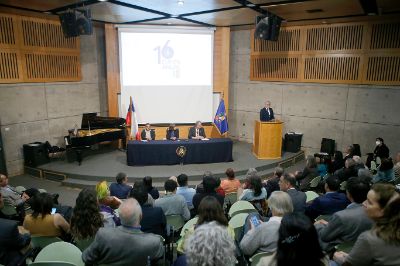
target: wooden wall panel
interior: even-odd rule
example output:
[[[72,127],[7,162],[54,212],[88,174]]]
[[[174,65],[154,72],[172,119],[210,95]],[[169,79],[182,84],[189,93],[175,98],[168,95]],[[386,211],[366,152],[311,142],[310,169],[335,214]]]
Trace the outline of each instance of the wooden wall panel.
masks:
[[[339,23],[328,25],[312,25],[287,27],[283,28],[277,42],[265,41],[256,39],[252,36],[250,75],[251,80],[330,83],[367,84],[396,85],[400,84],[399,76],[400,62],[400,22],[381,22],[372,21],[366,22]],[[289,32],[292,37],[288,37]]]

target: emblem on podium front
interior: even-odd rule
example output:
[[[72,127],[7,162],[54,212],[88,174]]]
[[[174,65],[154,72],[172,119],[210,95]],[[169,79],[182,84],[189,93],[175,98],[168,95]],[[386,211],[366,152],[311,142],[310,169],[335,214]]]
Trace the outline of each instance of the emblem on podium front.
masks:
[[[179,146],[176,150],[176,155],[177,153],[178,157],[182,158],[186,155],[187,151],[187,148],[184,146]]]

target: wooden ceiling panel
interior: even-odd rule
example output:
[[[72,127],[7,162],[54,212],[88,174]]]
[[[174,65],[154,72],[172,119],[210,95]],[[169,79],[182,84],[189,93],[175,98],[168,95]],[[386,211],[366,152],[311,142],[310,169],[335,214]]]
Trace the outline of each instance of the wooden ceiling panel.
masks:
[[[75,0],[25,0],[0,0],[0,3],[3,4],[16,7],[22,8],[26,8],[41,11],[45,11],[57,8],[76,3],[79,1]]]
[[[209,24],[221,26],[225,26],[238,25],[255,23],[255,17],[261,14],[251,9],[245,8],[230,10],[211,13],[189,16],[187,18]]]
[[[96,20],[104,21],[112,23],[121,23],[133,21],[137,21],[156,18],[162,17],[162,16],[152,13],[139,10],[132,10],[131,8],[118,5],[106,2],[101,2],[89,6],[92,12],[92,18]]]
[[[288,21],[299,20],[313,19],[322,18],[339,17],[360,15],[364,14],[364,11],[358,0],[319,0],[315,1],[309,1],[297,3],[293,3],[278,5],[271,5],[265,9],[279,16]]]

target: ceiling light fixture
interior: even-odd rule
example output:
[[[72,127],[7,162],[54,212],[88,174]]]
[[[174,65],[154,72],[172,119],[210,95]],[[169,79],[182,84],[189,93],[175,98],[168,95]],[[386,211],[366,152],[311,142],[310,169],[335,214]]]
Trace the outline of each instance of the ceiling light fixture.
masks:
[[[184,4],[184,0],[178,0],[177,3],[178,5],[183,6]]]
[[[109,0],[97,0],[100,2],[107,2]]]

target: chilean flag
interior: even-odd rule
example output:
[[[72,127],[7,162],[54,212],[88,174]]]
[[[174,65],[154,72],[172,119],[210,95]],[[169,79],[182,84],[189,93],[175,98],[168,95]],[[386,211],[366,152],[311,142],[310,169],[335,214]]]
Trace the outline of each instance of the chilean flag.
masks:
[[[138,128],[137,117],[136,119],[136,114],[133,102],[132,97],[130,97],[130,103],[127,114],[126,119],[126,123],[128,127],[129,125],[131,129],[130,136],[131,139],[135,138],[136,140],[140,140],[140,136]]]

